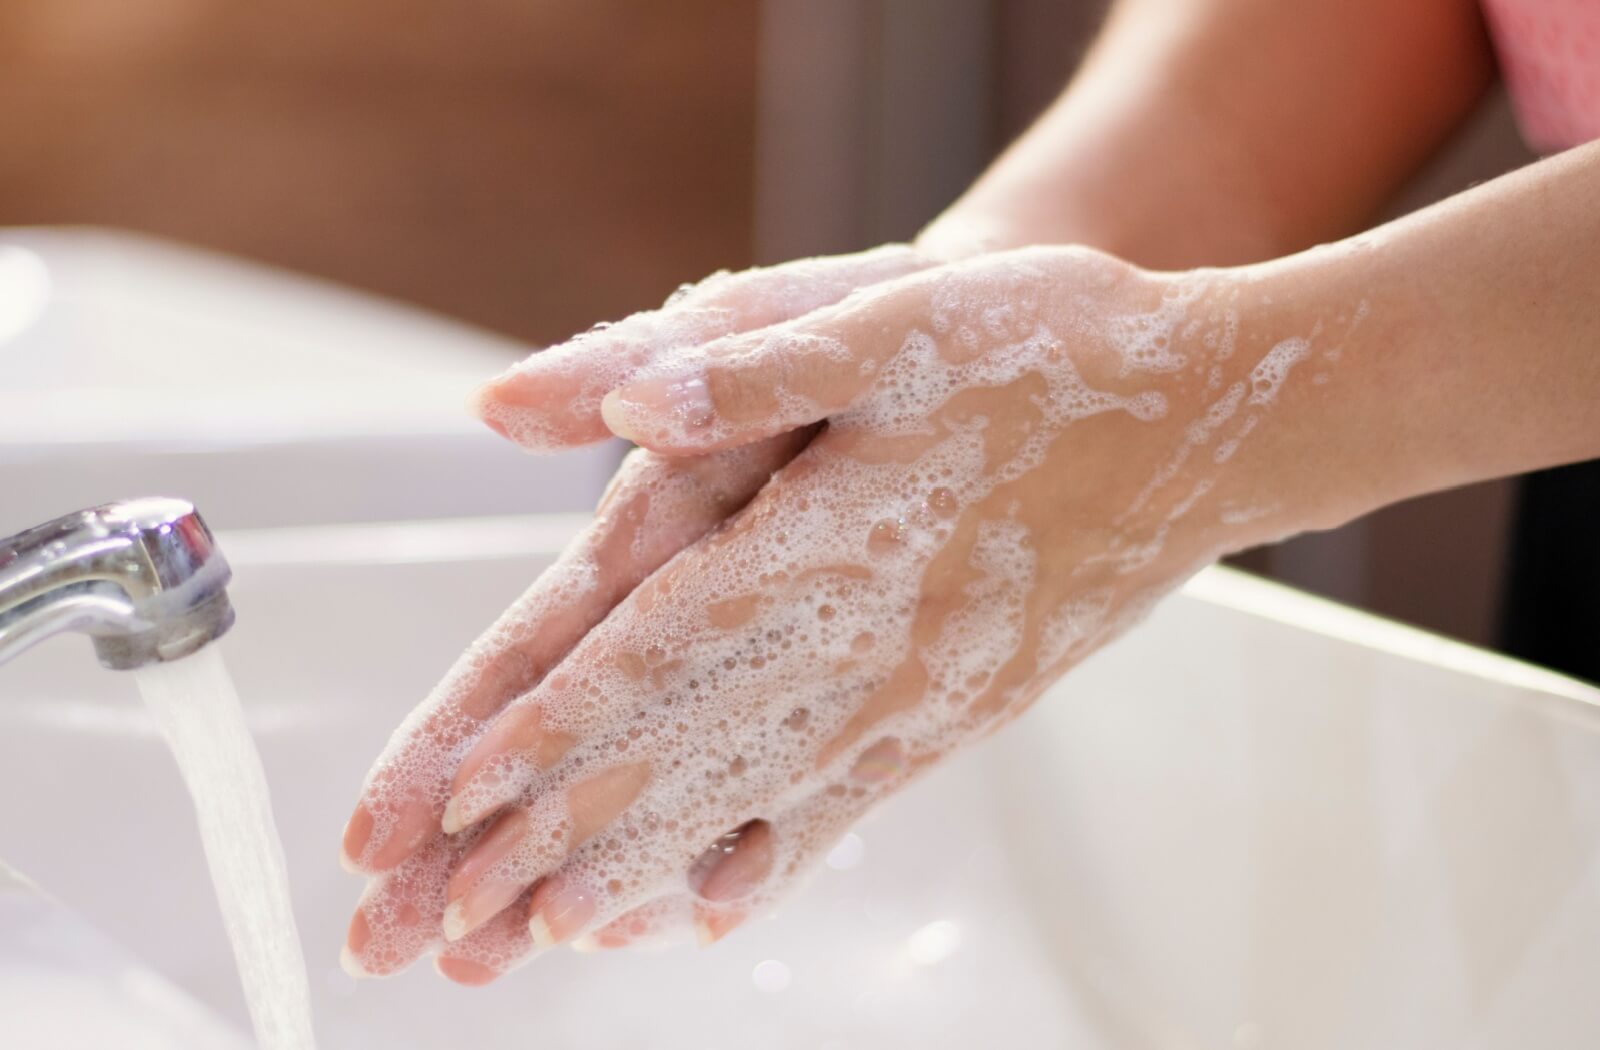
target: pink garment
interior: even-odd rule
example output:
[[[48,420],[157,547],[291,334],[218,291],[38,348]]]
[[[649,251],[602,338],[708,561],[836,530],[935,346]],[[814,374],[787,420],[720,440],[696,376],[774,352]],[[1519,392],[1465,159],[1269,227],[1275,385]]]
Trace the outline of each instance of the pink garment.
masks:
[[[1524,138],[1535,148],[1549,153],[1600,138],[1600,0],[1482,0]]]

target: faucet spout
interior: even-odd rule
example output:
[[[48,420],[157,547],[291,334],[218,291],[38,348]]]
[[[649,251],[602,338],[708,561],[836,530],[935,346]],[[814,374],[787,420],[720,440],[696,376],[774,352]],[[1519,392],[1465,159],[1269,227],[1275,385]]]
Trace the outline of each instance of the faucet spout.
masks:
[[[0,541],[0,665],[44,638],[72,630],[91,636],[100,664],[113,669],[132,669],[189,655],[222,636],[232,626],[234,615],[226,590],[232,574],[210,531],[192,505],[178,499],[148,498],[109,504],[71,514]]]

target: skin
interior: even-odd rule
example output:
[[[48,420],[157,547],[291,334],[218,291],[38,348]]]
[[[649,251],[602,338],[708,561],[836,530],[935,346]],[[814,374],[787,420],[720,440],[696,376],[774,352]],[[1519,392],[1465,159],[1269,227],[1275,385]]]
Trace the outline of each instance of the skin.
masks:
[[[999,248],[1041,243],[1081,243],[1156,269],[1239,264],[1275,258],[1364,230],[1398,188],[1472,111],[1494,76],[1493,55],[1476,1],[1469,0],[1120,0],[1067,92],[918,240],[923,246],[952,251],[972,242]]]
[[[373,876],[347,937],[346,966],[363,973],[392,973],[433,950],[446,977],[479,985],[554,942],[617,946],[660,938],[689,922],[712,941],[779,897],[865,809],[951,749],[1006,723],[1076,661],[1132,623],[1151,602],[1220,554],[1304,529],[1329,527],[1414,493],[1599,454],[1599,313],[1600,153],[1591,147],[1527,169],[1361,238],[1259,265],[1163,274],[1085,248],[1002,249],[1029,241],[1082,240],[1169,267],[1264,258],[1358,226],[1478,95],[1489,68],[1480,28],[1461,4],[1190,3],[1170,22],[1134,0],[1122,5],[1074,88],[913,248],[874,258],[813,261],[715,280],[664,308],[545,352],[485,388],[484,414],[527,442],[554,449],[620,432],[650,450],[630,456],[589,531],[449,676],[381,756],[344,840],[346,864]],[[668,707],[719,674],[718,694],[744,698],[731,728],[723,705],[688,719],[683,746],[614,750],[628,726],[665,731]],[[816,638],[815,610],[833,601],[872,625],[870,645]],[[729,637],[787,639],[756,666],[716,663]],[[774,534],[800,523],[820,539],[775,573]],[[896,393],[938,371],[952,381],[886,424]],[[704,773],[706,740],[739,781],[706,791],[672,763]],[[987,640],[954,680],[938,666],[952,636]],[[1385,72],[1365,79],[1304,75],[1312,54]],[[1140,316],[1168,339],[1158,352],[1130,356],[1126,323]],[[637,884],[604,878],[611,840],[624,841]],[[941,486],[926,483],[928,465],[977,440]],[[1391,63],[1382,24],[1426,44]],[[605,683],[598,716],[572,701],[585,682]],[[993,562],[998,549],[1027,551],[1026,571]],[[1044,411],[1073,403],[1083,386],[1103,395],[1079,411]],[[1242,56],[1227,43],[1241,34],[1266,42]],[[1316,125],[1309,142],[1282,132]]]

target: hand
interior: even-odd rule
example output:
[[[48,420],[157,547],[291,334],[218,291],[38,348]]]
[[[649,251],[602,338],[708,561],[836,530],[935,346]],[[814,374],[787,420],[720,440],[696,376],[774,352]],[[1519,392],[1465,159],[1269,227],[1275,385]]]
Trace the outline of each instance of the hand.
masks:
[[[936,265],[946,257],[906,245],[887,245],[858,254],[801,260],[737,273],[719,272],[694,285],[681,286],[662,309],[637,313],[615,324],[601,324],[567,342],[535,354],[484,387],[477,400],[477,412],[490,425],[531,452],[551,452],[611,438],[599,412],[601,399],[624,380],[668,356],[735,334],[746,333],[798,318],[816,309],[834,304],[854,291]]]
[[[440,942],[444,901],[429,897],[427,880],[418,875],[461,855],[463,842],[447,839],[440,826],[452,774],[462,754],[506,703],[535,686],[574,644],[652,571],[742,506],[809,437],[799,432],[700,460],[663,458],[637,450],[626,460],[603,498],[594,522],[516,604],[481,638],[396,734],[375,766],[345,833],[341,859],[350,870],[376,875],[347,937],[346,963],[353,970],[372,974],[395,972]],[[536,448],[543,438],[570,445],[608,437],[597,410],[605,387],[574,365],[581,361],[591,371],[638,367],[687,344],[790,319],[801,312],[832,303],[863,283],[900,276],[933,263],[929,256],[905,246],[888,246],[858,255],[805,260],[774,268],[719,275],[677,293],[667,306],[591,332],[534,356],[538,382],[528,383],[525,369],[513,369],[480,392],[479,409],[496,427]],[[394,919],[375,938],[368,913]]]
[[[1289,389],[1325,376],[1358,312],[1309,323],[1275,307],[1242,271],[1154,275],[1082,249],[1031,249],[974,258],[864,290],[796,321],[663,355],[634,369],[610,369],[602,413],[613,430],[665,455],[694,455],[748,445],[827,419],[829,425],[731,521],[677,555],[581,639],[555,670],[499,713],[474,745],[441,750],[441,763],[466,751],[449,790],[446,830],[462,829],[404,876],[433,906],[443,902],[448,959],[472,980],[489,980],[532,950],[598,930],[614,941],[691,919],[709,941],[778,898],[866,808],[954,748],[1016,717],[1054,678],[1132,623],[1187,576],[1223,553],[1302,526],[1314,516],[1275,441],[1275,410]],[[406,898],[391,894],[363,906],[376,941],[389,943]],[[741,836],[704,881],[706,849],[732,831]],[[573,432],[554,407],[546,433]]]

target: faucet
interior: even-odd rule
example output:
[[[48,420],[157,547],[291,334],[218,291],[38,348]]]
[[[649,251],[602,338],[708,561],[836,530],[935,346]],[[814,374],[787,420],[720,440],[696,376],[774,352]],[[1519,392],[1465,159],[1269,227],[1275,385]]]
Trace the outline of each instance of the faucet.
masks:
[[[225,590],[232,574],[208,527],[190,503],[176,499],[143,497],[76,512],[0,541],[0,665],[47,637],[73,630],[90,635],[100,663],[107,668],[125,670],[183,658],[222,636],[233,625],[234,613]]]

